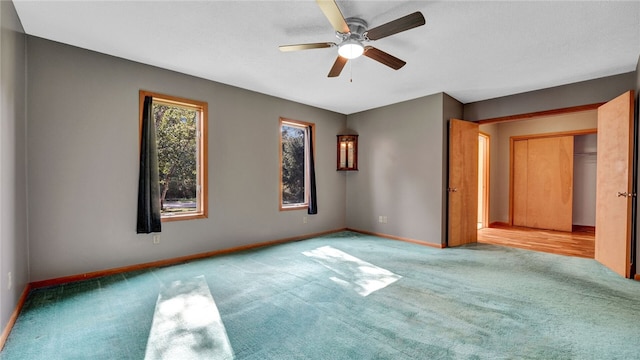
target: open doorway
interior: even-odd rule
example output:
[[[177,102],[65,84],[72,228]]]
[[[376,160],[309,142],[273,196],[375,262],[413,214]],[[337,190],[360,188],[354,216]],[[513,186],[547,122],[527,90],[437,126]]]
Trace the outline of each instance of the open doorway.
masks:
[[[596,205],[592,201],[595,194],[592,184],[595,180],[591,175],[595,165],[594,159],[596,150],[592,148],[596,134],[582,136],[585,130],[597,128],[597,111],[593,109],[549,115],[532,116],[505,122],[480,124],[480,134],[478,140],[478,242],[489,243],[590,258],[594,258],[594,231],[592,221]],[[574,199],[579,203],[573,205],[575,215],[573,225],[583,225],[575,227],[573,232],[553,231],[546,229],[535,229],[513,226],[512,198],[513,174],[512,143],[514,138],[533,136],[543,136],[552,133],[560,134],[571,132],[576,135],[575,164],[587,166],[578,171],[577,181],[572,186],[578,193],[574,193]],[[488,138],[490,146],[483,146]],[[486,192],[481,189],[486,186]]]

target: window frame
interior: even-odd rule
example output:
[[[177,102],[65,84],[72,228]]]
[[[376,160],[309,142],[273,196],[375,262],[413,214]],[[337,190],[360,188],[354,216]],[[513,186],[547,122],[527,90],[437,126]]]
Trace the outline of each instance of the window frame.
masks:
[[[196,193],[196,211],[180,214],[161,214],[161,222],[167,222],[208,218],[208,106],[207,102],[200,101],[153,92],[145,90],[139,90],[139,125],[140,143],[142,132],[142,116],[144,105],[144,97],[150,96],[156,101],[171,105],[172,104],[183,107],[192,108],[199,112],[198,121],[196,128],[198,141],[196,153],[197,181],[198,183]]]
[[[304,172],[305,176],[304,189],[304,202],[290,205],[283,204],[283,191],[284,187],[283,180],[283,154],[282,129],[283,125],[301,128],[305,129],[305,133],[307,135],[306,128],[311,127],[312,133],[312,137],[311,139],[314,145],[316,144],[316,128],[314,123],[280,117],[278,129],[279,147],[279,210],[284,211],[299,210],[308,209],[310,198],[309,188],[310,184],[309,155],[309,141],[305,137],[305,168]],[[315,157],[315,145],[313,149],[314,159]]]

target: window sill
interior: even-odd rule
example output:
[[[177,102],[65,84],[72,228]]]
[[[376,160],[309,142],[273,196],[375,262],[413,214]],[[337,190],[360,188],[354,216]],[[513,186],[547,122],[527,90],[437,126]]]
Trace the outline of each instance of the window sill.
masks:
[[[186,220],[205,219],[207,218],[207,214],[203,213],[187,213],[189,214],[172,215],[166,216],[168,215],[164,215],[160,218],[162,222],[166,222],[181,221]]]
[[[300,210],[304,210],[308,209],[308,204],[303,204],[299,205],[293,205],[285,206],[281,205],[279,210],[282,211]]]

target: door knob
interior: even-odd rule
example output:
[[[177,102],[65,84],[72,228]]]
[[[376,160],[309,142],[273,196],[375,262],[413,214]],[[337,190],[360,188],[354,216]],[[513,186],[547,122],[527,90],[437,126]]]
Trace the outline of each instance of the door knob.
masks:
[[[619,197],[634,197],[635,195],[635,194],[624,192],[618,192],[617,195]]]
[[[448,191],[451,192],[457,192],[457,188],[448,188]]]

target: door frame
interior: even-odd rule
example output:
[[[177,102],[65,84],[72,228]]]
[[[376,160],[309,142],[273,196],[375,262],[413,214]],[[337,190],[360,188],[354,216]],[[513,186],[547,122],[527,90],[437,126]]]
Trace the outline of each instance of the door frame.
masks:
[[[479,125],[514,121],[529,120],[533,118],[553,115],[557,115],[592,110],[596,110],[607,102],[600,102],[590,104],[526,113],[483,119],[476,121]],[[635,102],[634,120],[635,129],[633,133],[634,138],[633,151],[633,177],[632,184],[634,193],[637,193],[638,183],[638,176],[637,172],[640,165],[640,160],[638,157],[640,130],[640,102],[637,93],[634,100]],[[636,262],[637,260],[637,244],[638,222],[636,218],[638,213],[637,204],[637,197],[632,197],[632,220],[630,246],[631,244],[631,274],[635,274],[634,278],[640,281],[640,274],[636,274],[637,268]],[[512,221],[511,214],[510,215],[510,221]]]
[[[484,189],[479,189],[480,195],[482,198],[481,220],[480,222],[482,227],[485,228],[489,226],[490,187],[490,161],[491,139],[490,134],[480,131],[479,132],[479,137],[483,138],[485,146],[483,152],[478,154],[480,160],[483,168],[483,180]]]
[[[596,110],[606,102],[598,102],[589,104],[569,107],[546,110],[512,115],[490,118],[481,119],[477,121],[478,125],[490,124],[507,122],[516,121],[533,120],[534,118],[574,113],[592,110]],[[512,206],[510,199],[509,222],[507,225],[512,225],[512,214],[511,210]],[[510,191],[509,196],[511,200],[513,195]],[[510,182],[510,189],[512,188],[512,184]],[[489,201],[488,205],[491,206],[489,197]],[[510,174],[510,179],[512,178],[512,174]],[[491,227],[492,223],[488,225]]]

